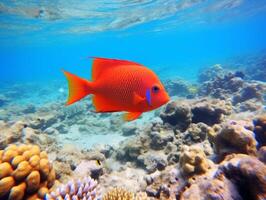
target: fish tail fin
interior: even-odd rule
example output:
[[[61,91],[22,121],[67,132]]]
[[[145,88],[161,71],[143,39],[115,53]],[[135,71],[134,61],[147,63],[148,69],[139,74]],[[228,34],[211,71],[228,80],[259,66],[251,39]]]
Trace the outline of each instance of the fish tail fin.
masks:
[[[87,80],[79,77],[75,75],[63,70],[63,72],[66,77],[68,81],[69,93],[68,99],[66,103],[66,105],[70,105],[80,100],[88,95],[92,93],[92,82],[90,82]]]

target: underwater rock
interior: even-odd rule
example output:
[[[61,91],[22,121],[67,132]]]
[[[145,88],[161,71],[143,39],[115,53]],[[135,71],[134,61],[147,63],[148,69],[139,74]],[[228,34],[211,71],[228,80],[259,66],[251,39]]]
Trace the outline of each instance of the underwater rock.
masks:
[[[147,186],[145,180],[143,179],[145,175],[146,174],[144,170],[134,167],[130,167],[130,165],[124,164],[123,166],[123,170],[115,170],[110,173],[106,173],[100,177],[99,181],[101,185],[101,190],[104,192],[114,187],[118,187],[129,188],[131,192],[136,192],[145,190],[146,186]]]
[[[49,135],[55,135],[59,134],[59,131],[52,127],[49,127],[43,131],[45,133]]]
[[[243,102],[237,103],[234,107],[235,112],[239,113],[244,112],[251,111],[249,112],[254,112],[260,110],[264,109],[263,108],[263,103],[259,101],[256,99],[250,99]]]
[[[183,192],[177,193],[177,199],[182,200],[242,200],[242,199],[238,193],[237,188],[234,184],[227,179],[224,175],[215,176],[215,172],[211,171],[206,174],[199,176],[194,177],[190,179],[188,185]]]
[[[257,150],[256,149],[257,142],[254,137],[254,133],[243,126],[243,123],[240,121],[227,121],[229,122],[225,122],[222,126],[222,129],[218,132],[214,139],[214,143],[215,151],[221,156],[228,154],[235,153],[242,153],[252,155],[256,155]]]
[[[199,93],[200,96],[211,96],[211,97],[229,101],[235,106],[237,106],[237,109],[234,109],[238,112],[249,111],[253,111],[256,109],[262,109],[258,102],[263,103],[265,100],[266,84],[262,82],[254,81],[243,80],[243,76],[244,76],[242,72],[238,72],[232,73],[233,72],[228,72],[221,76],[215,76],[213,79],[206,81],[200,86]],[[241,105],[241,103],[252,100],[256,102],[257,106],[253,106],[247,102],[246,105]]]
[[[156,171],[153,173],[146,176],[145,177],[146,183],[147,181],[146,193],[151,197],[156,197],[156,199],[175,199],[175,188],[179,186],[180,182],[177,180],[179,179],[178,174],[179,173],[175,166],[168,166],[165,170],[161,171]]]
[[[193,146],[189,147],[185,145],[184,145],[181,152],[179,162],[180,168],[181,166],[181,172],[182,172],[184,176],[192,176],[196,174],[201,174],[207,172],[211,168],[213,164],[211,160],[207,159],[207,158],[205,154],[202,149],[196,146]]]
[[[241,89],[238,94],[234,95],[232,101],[235,106],[237,103],[244,102],[251,99],[255,99],[260,102],[264,101],[263,100],[263,97],[264,93],[266,90],[266,85],[261,83],[261,84],[259,83],[251,82]]]
[[[122,126],[122,133],[124,136],[128,136],[135,135],[137,131],[137,125],[133,124],[126,124]]]
[[[191,110],[192,114],[192,121],[193,123],[197,123],[202,122],[210,126],[221,123],[226,115],[230,115],[232,111],[232,107],[230,103],[222,100],[214,99],[203,99],[196,101],[192,106]]]
[[[47,113],[46,115],[42,116],[40,116],[36,118],[31,121],[30,120],[29,126],[34,129],[39,129],[44,130],[56,123],[58,119],[57,118],[55,114],[51,113]]]
[[[229,99],[232,94],[236,93],[242,88],[244,84],[244,80],[240,77],[237,77],[234,73],[230,72],[228,73],[227,73],[221,77],[218,76],[214,78],[211,80],[205,82],[200,86],[199,90],[199,94],[202,96],[209,96],[220,99],[224,100]]]
[[[212,66],[211,67],[205,68],[199,73],[198,78],[199,82],[203,83],[204,82],[209,81],[218,77],[223,77],[226,72],[226,71],[220,64],[216,64]]]
[[[263,52],[244,60],[244,64],[246,67],[245,71],[248,76],[249,79],[262,81],[266,82],[266,56],[265,52]],[[243,59],[240,60],[243,62]]]
[[[189,87],[187,83],[185,81],[178,78],[172,78],[174,79],[170,79],[163,81],[165,88],[170,96],[186,96],[190,93],[189,91]]]
[[[88,161],[81,161],[77,167],[75,168],[74,173],[77,173],[79,176],[84,177],[89,176],[96,180],[97,179],[103,174],[103,167],[101,163],[99,161],[95,160],[92,160]]]
[[[131,139],[124,141],[121,145],[121,147],[117,150],[116,157],[119,160],[123,160],[128,161],[137,160],[137,158],[140,154],[141,155],[143,147],[142,143],[139,138],[133,138],[135,139]]]
[[[46,194],[45,199],[48,200],[67,199],[84,200],[99,200],[101,195],[101,194],[98,190],[98,182],[89,177],[86,178],[81,179],[83,180],[70,181],[66,184],[59,187],[48,194]]]
[[[255,127],[254,129],[255,137],[258,142],[258,147],[265,146],[266,144],[266,115],[262,115],[264,116],[260,116],[253,121]]]
[[[192,120],[192,116],[189,105],[184,103],[180,104],[180,103],[176,101],[171,101],[173,102],[168,103],[165,108],[161,113],[160,116],[163,122],[171,125],[176,127],[177,129],[181,131],[185,131],[188,127],[190,124]]]
[[[21,111],[25,114],[35,113],[36,111],[36,107],[34,105],[30,104],[31,105],[28,105]]]
[[[66,144],[62,148],[58,149],[57,147],[56,151],[54,165],[54,167],[58,173],[57,174],[58,177],[63,181],[73,174],[73,171],[77,172],[76,169],[80,164],[82,160],[87,160],[89,164],[95,163],[96,164],[95,160],[103,161],[105,159],[104,155],[99,152],[93,151],[82,151],[77,148],[74,145]],[[92,165],[86,167],[91,167],[92,170]],[[98,169],[101,170],[102,166]],[[88,175],[92,175],[90,174],[85,174]],[[82,170],[81,173],[83,173]],[[90,168],[85,168],[88,169]]]
[[[260,148],[258,152],[258,156],[259,160],[263,162],[265,165],[266,163],[266,146],[264,146]]]
[[[165,130],[167,131],[161,131],[159,132],[155,131],[151,131],[150,134],[150,138],[151,140],[150,145],[151,149],[157,150],[161,150],[164,149],[169,142],[173,142],[174,138],[174,134],[173,131],[169,131]]]
[[[17,142],[20,140],[21,140],[22,135],[22,131],[25,126],[25,123],[21,121],[17,121],[17,122],[11,125],[8,124],[2,121],[1,120],[0,129],[0,133],[1,137],[0,138],[0,149],[4,149],[5,148],[10,144]]]
[[[186,132],[187,132],[184,138],[186,140],[184,141],[186,144],[190,144],[202,142],[207,138],[207,134],[208,136],[213,130],[212,128],[201,122],[196,124],[193,123],[190,125]]]
[[[138,156],[137,160],[140,164],[144,166],[148,173],[151,173],[157,170],[164,170],[167,165],[167,161],[166,156],[162,155],[155,155],[151,153],[148,153]]]
[[[39,146],[33,145],[23,145],[17,146],[13,144],[2,150],[0,150],[0,199],[10,199],[10,200],[14,199],[23,200],[21,199],[33,198],[35,199],[40,198],[44,198],[44,194],[39,192],[45,188],[47,190],[53,186],[55,179],[55,172],[53,168],[51,163],[48,161],[48,157],[46,152],[40,150]]]
[[[9,103],[10,102],[9,97],[8,99],[5,95],[1,94],[0,95],[0,107],[1,107]]]
[[[237,186],[239,194],[245,199],[266,199],[266,165],[260,161],[255,157],[242,154],[234,154],[226,157],[224,161],[220,164],[219,169],[224,173],[227,178]]]

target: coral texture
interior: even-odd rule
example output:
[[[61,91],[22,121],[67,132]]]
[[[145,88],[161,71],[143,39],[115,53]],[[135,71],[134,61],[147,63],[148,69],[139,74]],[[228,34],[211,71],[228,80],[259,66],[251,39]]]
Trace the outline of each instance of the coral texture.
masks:
[[[209,160],[207,158],[205,154],[202,150],[202,149],[196,146],[190,146],[192,147],[184,146],[181,152],[179,162],[181,169],[182,173],[186,176],[191,176],[197,174],[201,174],[206,172],[211,168],[212,162]]]
[[[241,121],[228,121],[223,124],[221,129],[215,137],[214,142],[215,149],[218,154],[220,155],[234,153],[243,153],[252,155],[256,155],[257,150],[256,149],[257,142],[254,137],[254,133],[246,128],[241,124]]]
[[[176,126],[178,130],[185,131],[188,127],[189,125],[192,121],[192,116],[189,105],[187,104],[180,104],[179,102],[175,101],[168,103],[164,110],[160,115],[160,116],[164,123],[168,123],[173,126]]]
[[[184,200],[238,200],[249,199],[260,200],[266,198],[266,166],[255,157],[242,154],[231,154],[226,157],[224,161],[215,167],[211,169],[204,174],[198,176],[194,176],[188,180],[187,185],[183,189],[183,191],[178,191],[177,199]]]
[[[102,200],[132,200],[134,199],[134,195],[133,193],[126,190],[122,188],[114,188],[109,191],[103,196]]]
[[[0,151],[0,199],[2,200],[7,199],[11,200],[34,199],[42,199],[46,191],[53,186],[55,179],[55,172],[51,164],[49,163],[47,154],[43,151],[41,152],[39,147],[35,145],[22,145],[18,146],[14,145],[9,145],[8,147]]]
[[[73,181],[69,181],[66,185],[63,185],[59,187],[54,191],[53,191],[45,196],[45,200],[56,200],[60,199],[69,200],[97,200],[101,199],[100,196],[99,192],[97,189],[98,184],[96,180],[89,178],[91,177],[87,177],[82,180]]]
[[[264,146],[266,145],[266,115],[262,115],[264,116],[259,116],[258,118],[254,120],[254,127],[255,125],[254,131],[257,142],[258,140],[258,145],[259,147]]]
[[[230,102],[222,100],[214,99],[202,99],[193,103],[191,110],[192,114],[192,121],[193,123],[197,123],[202,122],[210,126],[220,123],[223,121],[224,117],[230,115],[232,111],[232,106]]]
[[[232,154],[227,157],[220,165],[220,170],[224,173],[227,178],[237,185],[239,194],[245,199],[253,199],[257,200],[266,199],[266,165],[254,157],[242,154],[238,154],[236,155]]]

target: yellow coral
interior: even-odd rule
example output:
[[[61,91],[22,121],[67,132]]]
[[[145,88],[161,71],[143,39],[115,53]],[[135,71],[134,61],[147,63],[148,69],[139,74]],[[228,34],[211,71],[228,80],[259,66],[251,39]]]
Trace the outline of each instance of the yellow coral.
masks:
[[[47,193],[49,188],[53,186],[55,179],[55,172],[48,160],[47,152],[42,152],[38,146],[34,145],[24,145],[18,146],[14,145],[10,145],[5,149],[0,151],[0,199],[18,200],[27,199],[33,199],[35,200],[44,198],[45,193]]]
[[[126,190],[122,188],[114,188],[110,190],[104,195],[102,200],[133,200],[134,195],[133,193]]]
[[[212,164],[213,163],[209,160],[207,158],[205,154],[202,149],[196,146],[193,146],[189,147],[185,145],[184,145],[180,156],[179,163],[182,171],[184,175],[190,176],[191,175],[204,173],[209,169],[211,168]]]

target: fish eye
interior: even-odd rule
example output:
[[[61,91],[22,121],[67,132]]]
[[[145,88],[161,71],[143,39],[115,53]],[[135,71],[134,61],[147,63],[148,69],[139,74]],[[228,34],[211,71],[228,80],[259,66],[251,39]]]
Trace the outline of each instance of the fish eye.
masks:
[[[160,88],[156,85],[152,87],[152,92],[157,93],[159,92]]]

